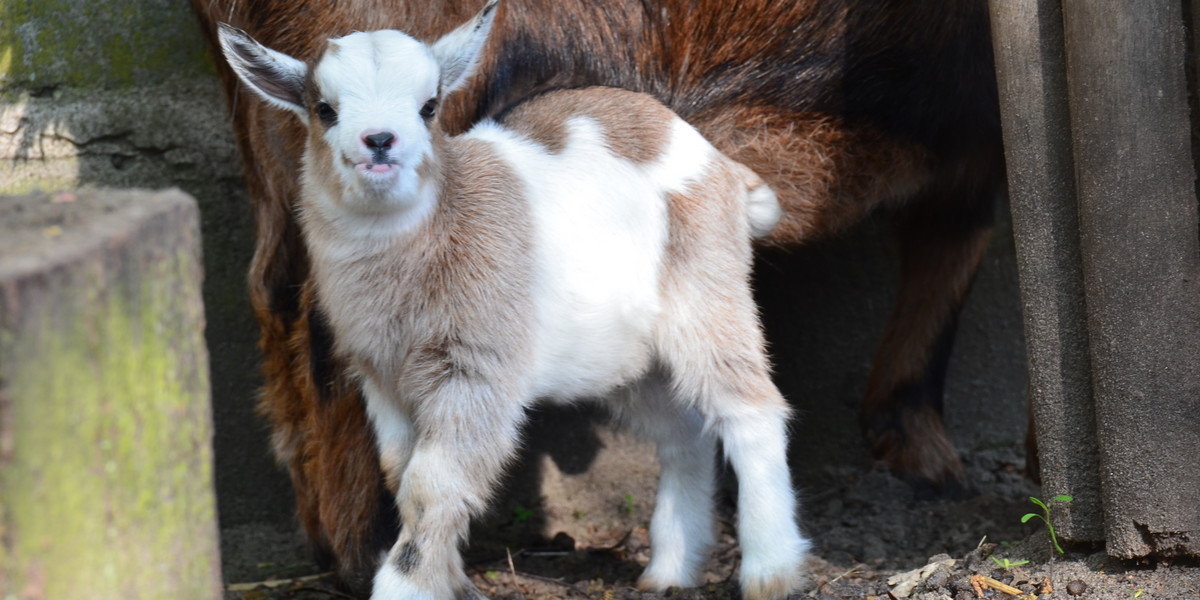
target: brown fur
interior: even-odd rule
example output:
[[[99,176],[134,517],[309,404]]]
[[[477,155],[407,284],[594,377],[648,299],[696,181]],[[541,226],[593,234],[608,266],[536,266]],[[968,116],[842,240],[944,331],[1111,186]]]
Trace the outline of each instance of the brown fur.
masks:
[[[762,109],[737,107],[723,111],[697,125],[702,134],[734,159],[753,168],[776,192],[785,214],[765,242],[777,245],[792,245],[841,233],[861,220],[881,205],[894,205],[908,198],[928,181],[930,158],[927,151],[917,145],[889,138],[865,126],[848,126],[837,119],[817,114],[782,115]]]
[[[600,3],[557,0],[507,0],[500,6],[489,59],[467,93],[452,98],[442,107],[450,133],[460,132],[481,115],[499,114],[521,99],[548,89],[604,84],[652,93],[694,125],[725,153],[750,166],[776,189],[787,213],[770,241],[780,244],[804,242],[843,231],[877,207],[909,206],[930,197],[926,189],[958,178],[964,148],[984,148],[973,173],[981,183],[944,189],[937,206],[951,205],[1002,180],[998,135],[970,113],[950,123],[947,140],[924,122],[956,113],[975,93],[963,77],[989,77],[990,64],[976,65],[955,44],[988,36],[982,2],[930,0],[883,2],[750,0],[737,3],[737,18],[729,17],[730,0],[660,0],[660,4],[621,0]],[[327,370],[328,381],[311,381],[310,359],[329,350],[314,347],[307,325],[311,296],[300,293],[309,279],[308,259],[293,215],[304,130],[295,120],[247,97],[226,65],[219,63],[254,205],[258,239],[249,277],[251,299],[262,330],[264,389],[260,410],[270,421],[277,460],[288,467],[296,493],[300,522],[343,579],[353,585],[374,571],[376,529],[387,527],[386,506],[378,506],[379,469],[357,395],[336,368]],[[369,2],[365,0],[191,0],[206,35],[214,42],[217,20],[245,29],[263,44],[304,60],[321,53],[325,39],[355,31],[397,27],[429,40],[473,16],[481,0]],[[928,370],[931,341],[960,304],[982,246],[979,235],[951,235],[932,227],[927,233],[944,241],[926,251],[916,235],[900,238],[906,255],[946,254],[945,260],[905,259],[901,297],[872,372],[866,413],[888,412],[894,388]],[[902,79],[861,84],[863,74],[888,73],[886,59],[916,57],[903,65],[929,65],[927,74],[896,71]],[[900,458],[884,458],[900,472],[923,461],[922,439],[911,434]],[[945,450],[943,430],[935,414],[921,431]],[[956,87],[922,96],[924,86],[951,85]],[[517,68],[507,62],[516,52],[526,52]],[[879,103],[856,110],[853,104],[877,98]],[[552,141],[553,132],[535,134]]]
[[[628,103],[620,114],[615,111],[610,103],[597,101],[597,96],[584,90],[567,90],[541,99],[533,109],[529,103],[520,104],[501,118],[501,122],[515,131],[546,147],[552,153],[560,153],[566,145],[565,121],[575,117],[589,117],[606,127],[604,133],[610,149],[614,154],[636,163],[647,163],[660,156],[668,138],[669,126],[672,115],[666,108],[644,95],[615,90],[609,93],[620,94],[623,101]],[[622,113],[656,114],[656,119],[621,119]],[[537,110],[538,118],[531,118],[531,110]]]
[[[874,361],[861,414],[874,453],[888,464],[898,466],[900,471],[931,482],[961,481],[964,476],[962,464],[941,423],[940,407],[895,405],[891,401],[893,392],[906,386],[921,386],[932,361],[947,358],[932,356],[940,338],[963,304],[990,238],[990,229],[976,230],[962,239],[949,240],[930,236],[924,224],[909,224],[901,230],[905,240],[901,255],[903,275],[900,289],[893,313]],[[942,288],[951,292],[931,303],[927,293],[930,288]],[[900,429],[879,427],[879,420],[889,417],[899,419]],[[948,251],[966,246],[973,251],[968,253]]]

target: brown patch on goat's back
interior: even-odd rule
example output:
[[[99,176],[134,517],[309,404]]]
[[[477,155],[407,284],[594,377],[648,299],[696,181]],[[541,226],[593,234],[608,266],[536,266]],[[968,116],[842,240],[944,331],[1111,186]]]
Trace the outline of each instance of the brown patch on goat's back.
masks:
[[[537,96],[517,106],[501,118],[501,124],[546,147],[549,152],[557,154],[565,150],[568,134],[566,124],[570,119],[582,117],[595,121],[604,132],[606,144],[613,153],[635,163],[648,163],[658,158],[667,146],[674,114],[651,96],[614,88],[592,87],[581,89],[554,91]]]

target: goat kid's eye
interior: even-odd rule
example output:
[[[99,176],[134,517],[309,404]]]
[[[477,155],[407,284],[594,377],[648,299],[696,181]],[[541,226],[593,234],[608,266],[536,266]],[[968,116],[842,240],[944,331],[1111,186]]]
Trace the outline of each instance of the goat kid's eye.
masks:
[[[422,118],[427,120],[433,118],[438,103],[436,98],[430,98],[423,106],[420,110],[419,113]]]
[[[335,124],[337,120],[337,113],[329,103],[321,101],[317,105],[316,110],[318,117],[325,126],[329,127]]]

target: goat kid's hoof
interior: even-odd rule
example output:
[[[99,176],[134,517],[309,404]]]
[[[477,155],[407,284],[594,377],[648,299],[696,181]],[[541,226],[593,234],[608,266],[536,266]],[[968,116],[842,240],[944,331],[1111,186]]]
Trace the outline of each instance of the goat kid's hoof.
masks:
[[[663,593],[672,588],[689,588],[699,586],[699,581],[691,581],[680,578],[669,577],[648,572],[644,572],[638,579],[636,586],[639,591],[644,592]]]
[[[783,600],[800,591],[801,578],[798,570],[792,573],[771,577],[763,578],[757,577],[743,578],[740,583],[743,600]]]

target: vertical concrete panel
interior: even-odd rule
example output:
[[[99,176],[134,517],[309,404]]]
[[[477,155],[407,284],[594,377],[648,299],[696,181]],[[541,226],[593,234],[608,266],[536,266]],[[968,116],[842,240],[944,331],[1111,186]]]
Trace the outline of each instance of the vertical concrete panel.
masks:
[[[216,436],[217,485],[226,556],[257,574],[257,562],[295,563],[308,557],[295,526],[293,489],[271,455],[266,421],[253,412],[262,382],[258,346],[259,328],[250,305],[246,276],[254,248],[255,226],[225,100],[208,47],[186,0],[0,0],[0,194],[18,195],[37,190],[57,190],[87,187],[162,189],[176,185],[198,200],[205,262],[204,301],[208,312],[207,345],[211,350],[211,377]]]
[[[1036,430],[1044,495],[1070,494],[1077,499],[1072,503],[1055,505],[1053,519],[1062,538],[1075,541],[1100,541],[1104,537],[1093,398],[1071,145],[1060,0],[992,0],[990,4],[1007,165],[1010,201],[1016,245],[1030,378],[1029,390]]]
[[[1063,0],[1071,123],[1079,203],[1082,257],[1097,415],[1108,553],[1122,557],[1200,553],[1200,355],[1200,245],[1184,64],[1185,34],[1181,3],[1132,3],[1107,0]]]
[[[0,598],[59,600],[79,598],[122,600],[209,600],[221,597],[215,500],[213,490],[212,424],[202,301],[199,227],[195,201],[178,191],[157,194],[126,192],[84,192],[56,199],[45,195],[0,199]]]

